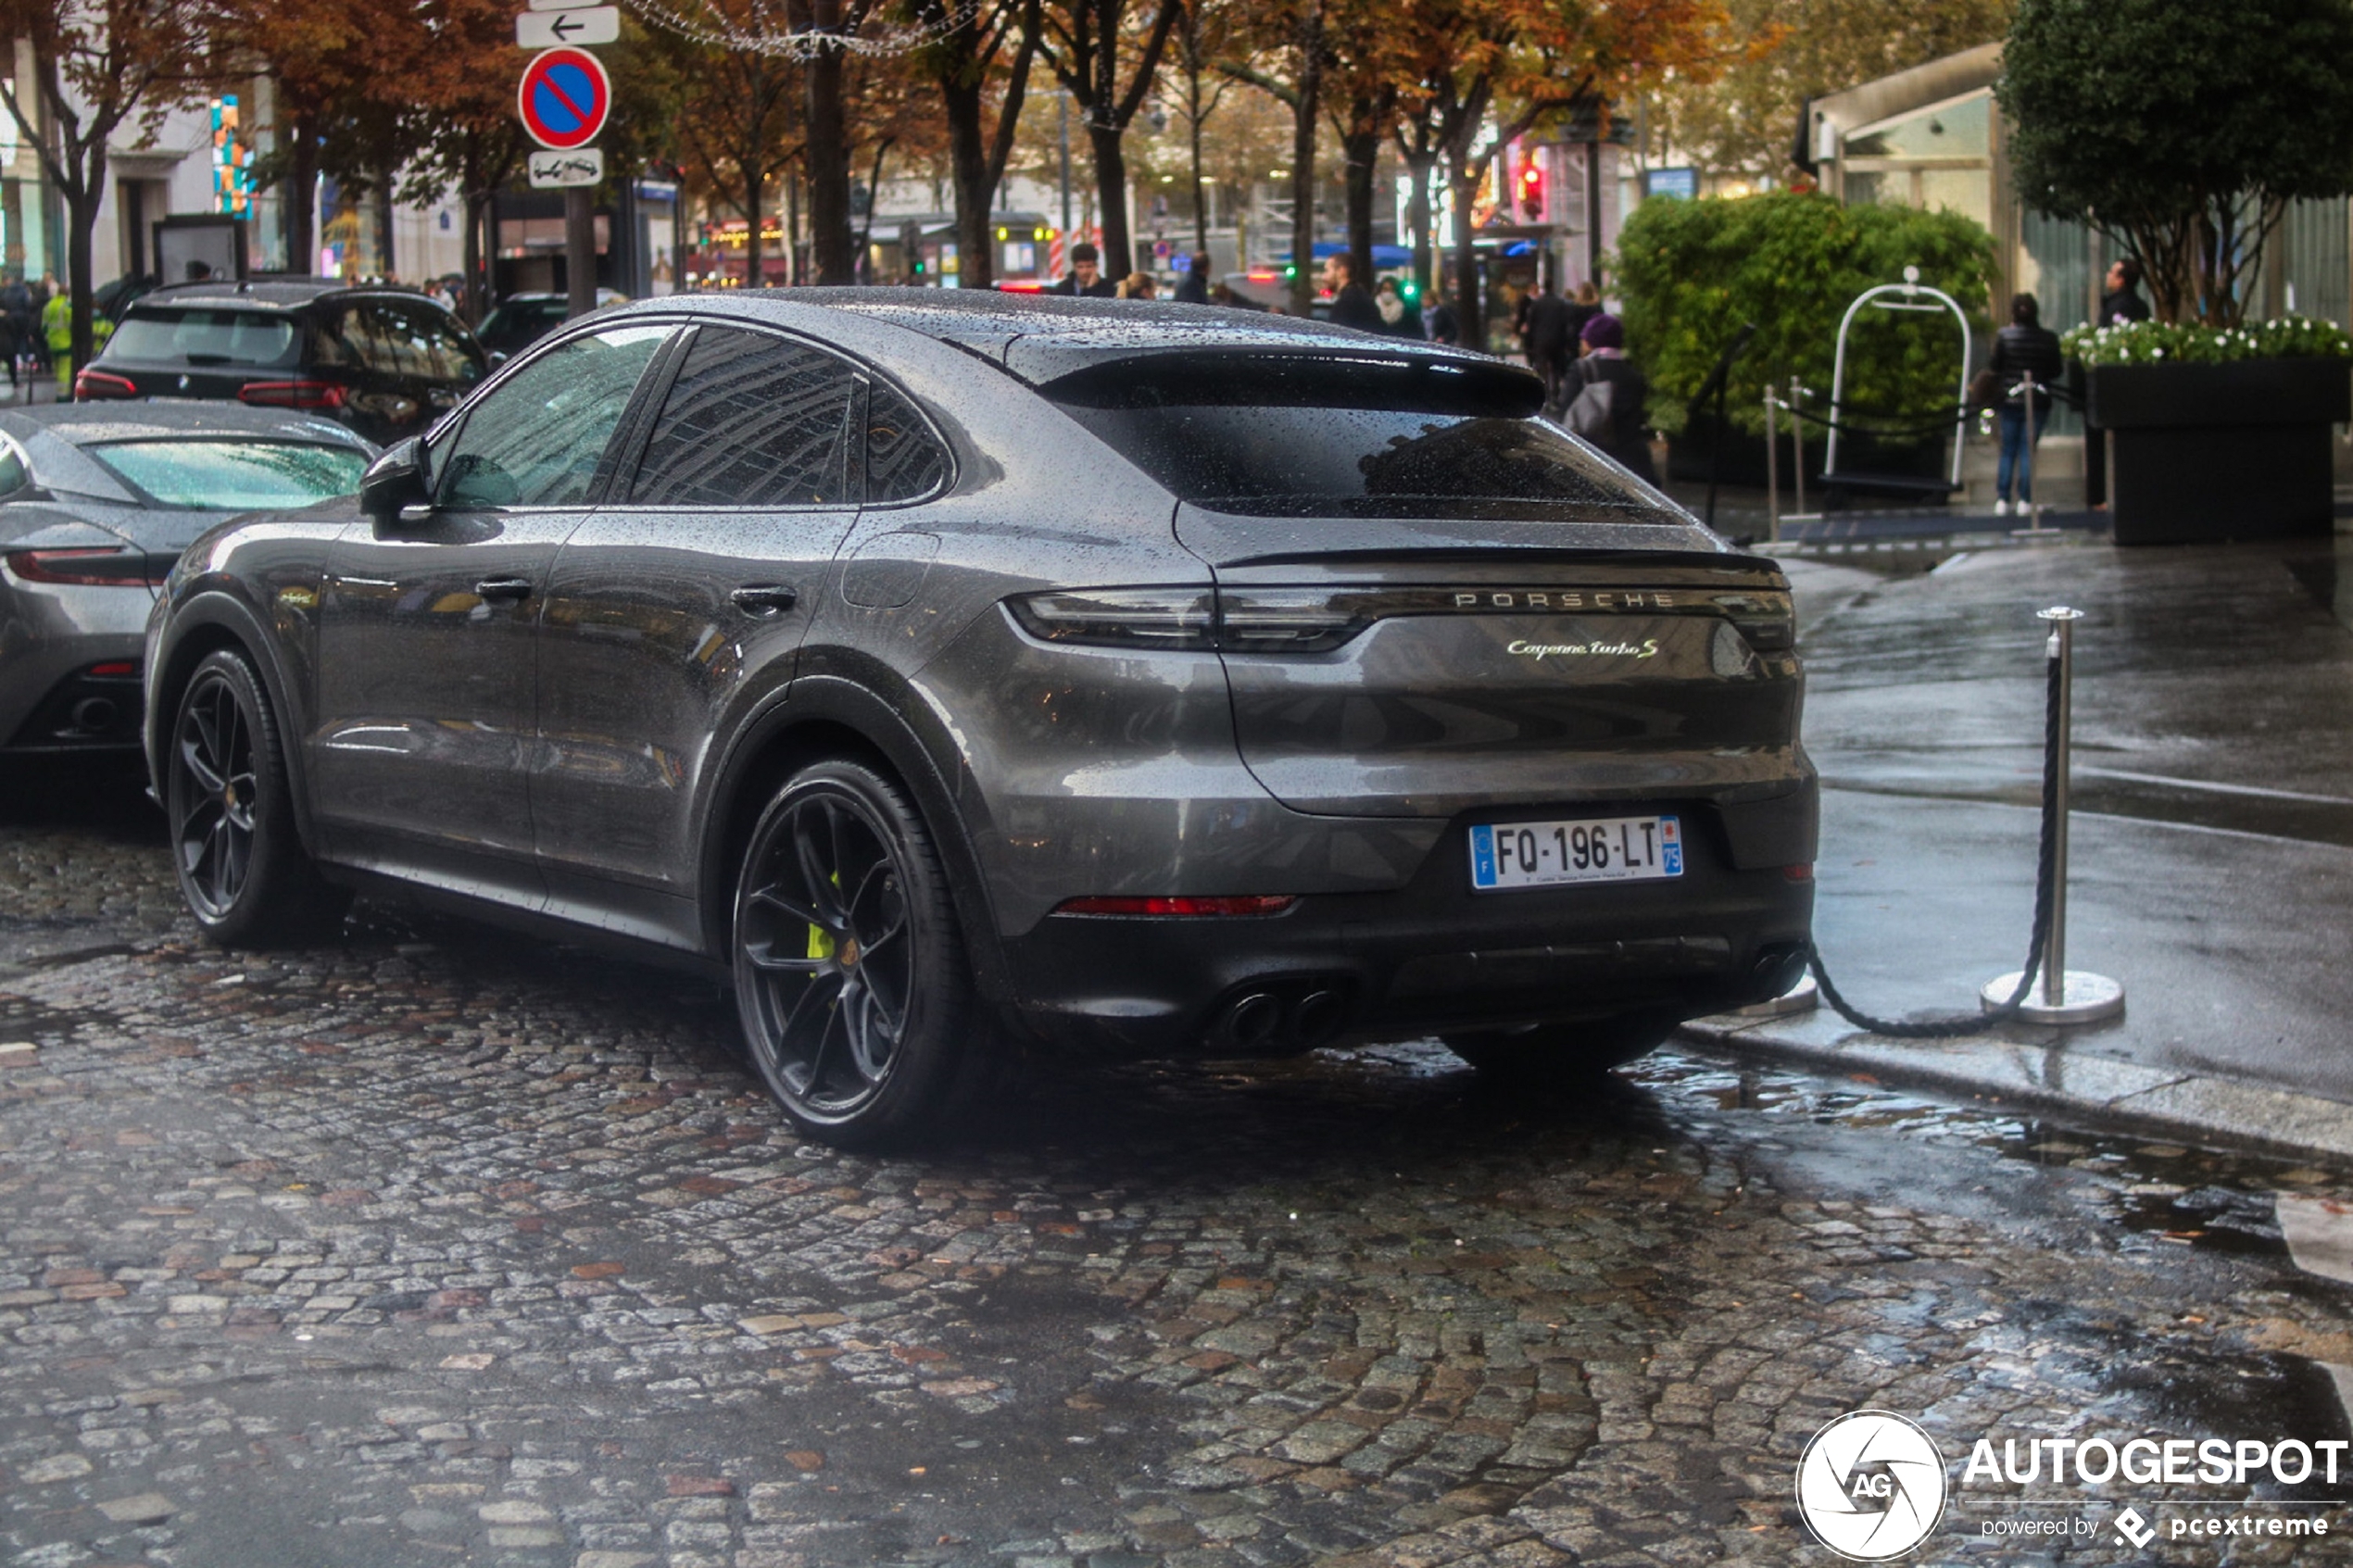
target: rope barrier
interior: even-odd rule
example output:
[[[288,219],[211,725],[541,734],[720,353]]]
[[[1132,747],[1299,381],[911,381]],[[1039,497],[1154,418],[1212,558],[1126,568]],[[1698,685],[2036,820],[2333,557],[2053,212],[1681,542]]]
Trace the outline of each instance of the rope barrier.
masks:
[[[2003,1003],[1975,1014],[1902,1020],[1880,1018],[1864,1012],[1849,1002],[1834,985],[1818,947],[1808,942],[1809,966],[1824,1000],[1845,1021],[1878,1035],[1897,1038],[1926,1039],[1958,1038],[1987,1032],[2015,1018],[2032,995],[2043,961],[2057,880],[2061,804],[2060,777],[2060,734],[2063,703],[2063,660],[2056,650],[2048,656],[2045,740],[2045,749],[2033,923],[2026,961],[2014,993]]]

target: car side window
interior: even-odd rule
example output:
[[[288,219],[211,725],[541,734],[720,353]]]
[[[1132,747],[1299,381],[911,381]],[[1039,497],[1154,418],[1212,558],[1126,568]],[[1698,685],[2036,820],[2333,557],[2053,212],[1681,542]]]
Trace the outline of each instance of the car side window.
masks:
[[[876,380],[870,383],[865,433],[865,503],[878,505],[918,500],[930,495],[946,483],[951,467],[949,456],[908,398],[888,383]]]
[[[530,361],[470,408],[441,462],[438,504],[442,508],[466,510],[508,507],[578,505],[586,499],[607,446],[644,371],[674,328],[667,323],[615,327],[577,337]]]
[[[30,470],[22,454],[13,439],[0,435],[0,500],[6,500],[30,483]]]
[[[662,506],[809,507],[843,505],[847,499],[846,437],[857,381],[849,364],[813,347],[761,332],[706,328],[698,334],[664,401],[629,494],[635,504]]]

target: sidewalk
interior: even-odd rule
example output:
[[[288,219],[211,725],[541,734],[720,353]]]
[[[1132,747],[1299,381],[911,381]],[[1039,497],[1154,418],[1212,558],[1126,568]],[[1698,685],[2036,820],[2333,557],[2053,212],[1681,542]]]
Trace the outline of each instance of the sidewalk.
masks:
[[[2125,983],[2127,1014],[2114,1023],[2067,1031],[2016,1025],[1969,1042],[1898,1042],[1854,1030],[1828,1010],[1781,1020],[1701,1020],[1691,1034],[1732,1052],[2128,1124],[2162,1136],[2253,1145],[2299,1156],[2353,1160],[2353,535],[2332,542],[2121,551],[2089,539],[1961,553],[1928,571],[1790,558],[1811,684],[1805,734],[1825,780],[1816,935],[1841,989],[1864,1010],[1901,1016],[1974,1010],[1980,985],[2020,965],[2027,946],[2039,791],[2043,632],[2034,611],[2060,602],[2079,608],[2069,962]]]

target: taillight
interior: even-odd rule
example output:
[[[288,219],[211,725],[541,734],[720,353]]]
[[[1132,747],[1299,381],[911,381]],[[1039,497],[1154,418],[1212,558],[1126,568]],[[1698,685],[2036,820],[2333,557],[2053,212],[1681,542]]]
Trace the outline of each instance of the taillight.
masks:
[[[1730,618],[1733,625],[1755,650],[1761,653],[1786,651],[1793,647],[1795,636],[1794,618],[1791,595],[1776,592],[1717,594],[1712,602]]]
[[[1222,591],[1218,597],[1220,646],[1231,651],[1305,652],[1327,650],[1348,641],[1374,619],[1373,596],[1358,592],[1306,588],[1256,588]]]
[[[131,552],[121,546],[11,550],[3,556],[10,571],[21,581],[50,583],[135,587],[149,587],[149,563],[146,556]]]
[[[1091,897],[1070,899],[1058,906],[1054,913],[1065,915],[1171,917],[1269,916],[1284,912],[1298,902],[1297,896],[1145,896],[1141,897]]]
[[[138,663],[129,660],[109,660],[92,665],[83,672],[86,676],[98,679],[125,679],[134,677],[138,674]]]
[[[74,398],[81,401],[131,398],[138,395],[136,385],[129,379],[91,369],[85,368],[75,375],[73,385]]]
[[[1206,650],[1214,648],[1213,595],[1207,588],[1179,587],[1069,591],[1030,595],[1009,601],[1015,617],[1031,634],[1049,641],[1100,646]]]
[[[250,405],[303,408],[338,409],[346,405],[348,389],[338,383],[307,379],[290,381],[248,383],[238,390],[239,400]]]

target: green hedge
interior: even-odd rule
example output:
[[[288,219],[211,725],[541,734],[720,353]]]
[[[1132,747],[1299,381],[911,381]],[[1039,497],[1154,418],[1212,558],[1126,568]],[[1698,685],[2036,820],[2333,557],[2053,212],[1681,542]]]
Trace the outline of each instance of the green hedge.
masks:
[[[1894,207],[1846,207],[1820,194],[1776,193],[1743,199],[1647,199],[1628,219],[1620,237],[1616,271],[1631,354],[1654,384],[1651,415],[1660,429],[1680,430],[1688,402],[1743,322],[1755,321],[1758,332],[1733,368],[1727,397],[1727,416],[1741,429],[1762,430],[1762,388],[1797,375],[1828,404],[1839,321],[1856,296],[1870,285],[1901,282],[1906,265],[1919,268],[1919,281],[1951,294],[1969,313],[1982,352],[1988,327],[1982,315],[1995,281],[1994,241],[1984,227],[1963,216]],[[1905,414],[1950,408],[1957,389],[1958,332],[1950,315],[1867,310],[1850,333],[1847,386],[1849,406],[1876,412]]]

